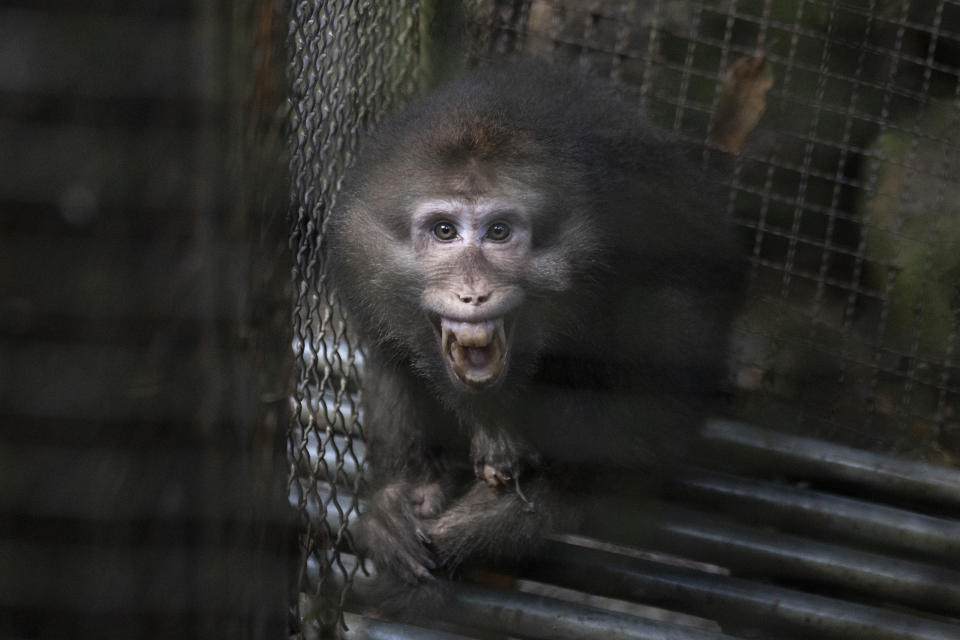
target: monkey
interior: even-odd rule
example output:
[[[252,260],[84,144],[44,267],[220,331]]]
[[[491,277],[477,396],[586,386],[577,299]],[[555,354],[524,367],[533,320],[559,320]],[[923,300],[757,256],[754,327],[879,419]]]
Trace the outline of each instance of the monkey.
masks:
[[[741,259],[731,222],[708,177],[673,136],[655,127],[621,90],[583,74],[528,60],[473,70],[386,118],[363,144],[327,222],[323,240],[333,287],[366,346],[363,401],[371,496],[356,536],[359,551],[398,584],[416,587],[453,573],[465,560],[523,558],[546,534],[577,525],[577,494],[587,501],[597,473],[623,469],[645,476],[680,463],[700,422],[722,404],[729,328],[739,300]]]

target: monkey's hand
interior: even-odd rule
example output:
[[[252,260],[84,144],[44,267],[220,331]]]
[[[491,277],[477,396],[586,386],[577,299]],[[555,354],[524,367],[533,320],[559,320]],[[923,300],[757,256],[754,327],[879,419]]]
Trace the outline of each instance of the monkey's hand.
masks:
[[[371,559],[379,570],[390,573],[406,583],[411,584],[434,580],[431,570],[437,567],[432,553],[427,547],[432,543],[428,532],[430,519],[437,517],[445,505],[445,495],[438,483],[415,484],[401,481],[388,484],[373,495],[370,508],[361,519],[356,541],[362,554]]]
[[[539,539],[543,530],[550,528],[559,511],[559,507],[548,488],[547,480],[540,475],[530,473],[527,479],[527,495],[539,504],[535,510],[528,507],[531,503],[516,493],[495,490],[479,482],[475,483],[432,523],[430,531],[436,559],[442,567],[453,570],[463,561],[472,557],[522,557]]]
[[[521,440],[502,431],[491,433],[483,428],[475,430],[471,443],[471,457],[476,477],[491,487],[506,487],[513,488],[524,504],[527,510],[532,510],[535,505],[525,494],[521,487],[520,476],[526,464],[535,465],[539,464],[539,459],[535,452],[529,450]]]
[[[519,439],[514,438],[499,430],[493,433],[482,428],[477,428],[474,433],[471,442],[471,459],[476,477],[491,487],[507,486],[516,481],[522,471],[522,458],[525,452],[525,448]]]

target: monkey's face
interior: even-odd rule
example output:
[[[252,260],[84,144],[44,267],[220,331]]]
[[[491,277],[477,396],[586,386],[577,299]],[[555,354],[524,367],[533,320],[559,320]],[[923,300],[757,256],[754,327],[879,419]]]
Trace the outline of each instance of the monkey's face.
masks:
[[[523,203],[514,199],[481,197],[469,198],[423,199],[416,204],[411,217],[411,237],[418,266],[425,279],[420,301],[433,328],[437,346],[447,373],[455,384],[477,389],[493,386],[503,378],[510,363],[517,313],[524,300],[523,275],[527,270],[531,259],[532,227],[529,213]]]
[[[449,154],[429,152],[411,156],[382,154],[345,189],[346,200],[335,213],[328,230],[335,281],[362,333],[391,357],[408,361],[415,370],[444,389],[467,393],[495,390],[509,381],[520,383],[533,371],[546,346],[554,337],[580,329],[590,295],[583,288],[598,264],[598,235],[582,183],[559,163],[547,172],[546,161],[503,162],[449,161]]]

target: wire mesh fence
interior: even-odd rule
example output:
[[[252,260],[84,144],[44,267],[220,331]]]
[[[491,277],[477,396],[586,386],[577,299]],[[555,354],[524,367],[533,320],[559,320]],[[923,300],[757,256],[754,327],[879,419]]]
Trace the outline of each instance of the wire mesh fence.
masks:
[[[719,157],[728,164],[725,208],[737,223],[750,273],[749,297],[736,327],[731,372],[734,415],[767,428],[952,466],[960,455],[956,350],[960,296],[960,172],[960,3],[950,1],[853,3],[823,0],[654,0],[648,1],[470,0],[463,2],[463,57],[475,65],[515,53],[581,66],[626,88],[655,122],[702,148],[705,162]],[[294,349],[298,364],[288,451],[290,500],[300,515],[299,617],[302,633],[339,622],[346,591],[359,569],[340,556],[350,545],[347,524],[358,511],[362,482],[362,351],[325,284],[323,225],[364,133],[383,115],[423,88],[424,49],[420,2],[394,0],[382,3],[306,0],[291,7],[290,53],[294,282]],[[316,609],[310,594],[334,606]]]
[[[772,426],[828,436],[854,444],[952,462],[956,453],[955,321],[950,253],[954,193],[958,11],[955,3],[877,3],[869,6],[837,2],[615,2],[572,3],[531,1],[522,25],[499,20],[494,29],[521,33],[523,52],[578,64],[632,88],[655,121],[715,153],[729,151],[724,142],[730,128],[724,109],[732,93],[745,111],[759,107],[763,114],[733,158],[728,206],[739,224],[751,265],[751,298],[739,332],[739,408],[743,416]]]

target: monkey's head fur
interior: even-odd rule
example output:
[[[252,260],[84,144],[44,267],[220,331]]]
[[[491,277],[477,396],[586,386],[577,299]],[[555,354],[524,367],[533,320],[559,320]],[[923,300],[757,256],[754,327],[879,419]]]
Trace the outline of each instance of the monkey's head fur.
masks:
[[[645,215],[641,208],[659,208],[658,199],[630,181],[639,171],[661,184],[677,180],[660,169],[662,142],[635,110],[610,106],[624,103],[607,87],[585,78],[558,83],[550,66],[526,63],[525,70],[504,74],[495,69],[472,74],[468,83],[452,83],[386,120],[366,142],[326,230],[333,278],[356,326],[385,359],[411,366],[440,391],[462,396],[522,388],[544,352],[563,342],[567,350],[597,352],[585,343],[608,341],[594,295],[610,298],[611,280],[624,275],[622,237],[670,238],[670,216]],[[659,249],[652,245],[641,262],[655,260]]]

